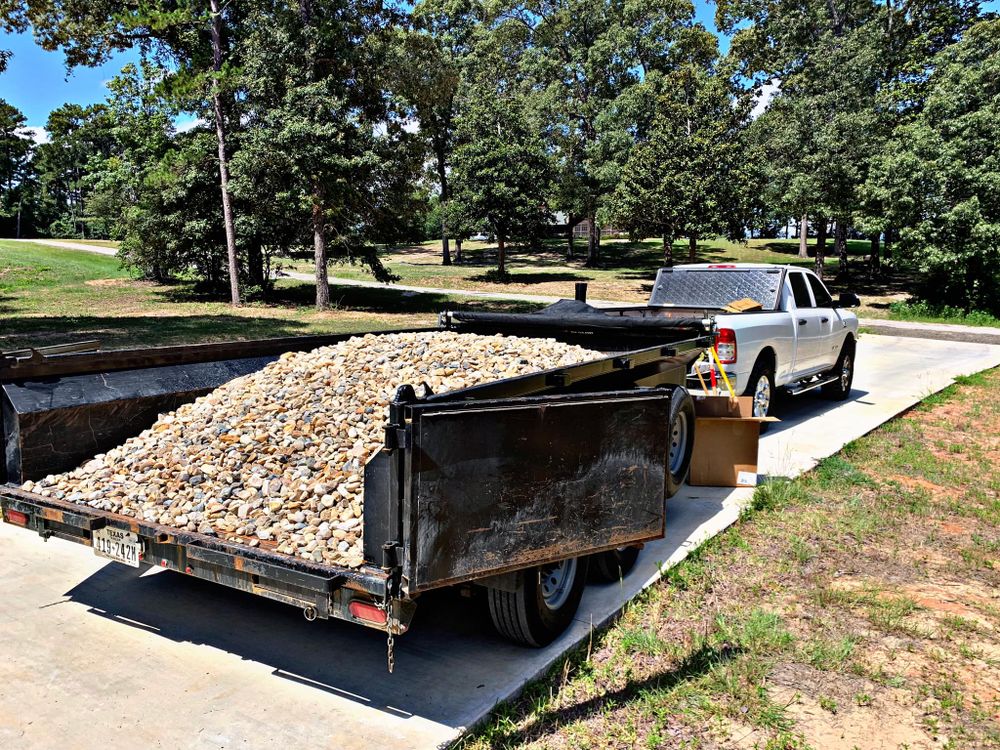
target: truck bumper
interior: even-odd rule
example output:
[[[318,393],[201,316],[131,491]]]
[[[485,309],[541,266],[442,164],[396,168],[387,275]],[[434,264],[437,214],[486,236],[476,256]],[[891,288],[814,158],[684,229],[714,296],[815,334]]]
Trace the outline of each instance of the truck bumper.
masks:
[[[690,390],[701,391],[701,384],[695,372],[695,368],[701,371],[702,378],[706,384],[710,385],[710,370],[715,369],[706,362],[699,362],[692,366],[686,378],[686,387]],[[725,367],[724,370],[734,391],[737,395],[741,394],[746,385],[747,380],[749,376],[748,373],[740,373]],[[717,374],[717,384],[720,390],[725,390],[725,384]]]

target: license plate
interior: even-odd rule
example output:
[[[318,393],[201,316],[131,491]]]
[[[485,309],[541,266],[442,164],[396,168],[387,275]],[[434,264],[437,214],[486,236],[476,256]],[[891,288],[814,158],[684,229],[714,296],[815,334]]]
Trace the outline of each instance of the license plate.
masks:
[[[92,546],[95,554],[136,568],[140,567],[140,558],[142,551],[142,545],[135,533],[107,527],[92,532]]]

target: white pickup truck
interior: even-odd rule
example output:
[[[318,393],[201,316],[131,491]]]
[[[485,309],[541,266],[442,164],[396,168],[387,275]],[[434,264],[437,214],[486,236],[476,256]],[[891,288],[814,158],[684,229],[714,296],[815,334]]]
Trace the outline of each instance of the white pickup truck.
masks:
[[[843,293],[835,301],[821,280],[813,272],[792,266],[741,263],[733,264],[687,264],[659,270],[649,304],[668,315],[698,312],[715,318],[718,333],[716,353],[735,392],[754,397],[754,415],[768,416],[777,387],[795,394],[819,388],[833,400],[847,399],[853,382],[858,321],[856,315],[846,309],[861,304],[855,294]],[[761,308],[729,313],[725,308],[735,301],[748,299],[759,303]],[[703,361],[695,365],[707,380],[714,364]],[[701,386],[693,368],[688,383],[693,389]]]

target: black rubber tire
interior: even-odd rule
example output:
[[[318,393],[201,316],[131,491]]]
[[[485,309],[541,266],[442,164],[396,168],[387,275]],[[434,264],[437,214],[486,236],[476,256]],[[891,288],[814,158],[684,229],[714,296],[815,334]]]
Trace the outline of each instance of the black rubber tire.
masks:
[[[686,443],[682,448],[682,456],[676,467],[672,471],[668,457],[668,466],[666,486],[666,498],[672,497],[678,492],[686,480],[689,473],[694,444],[695,416],[694,402],[687,390],[679,385],[672,393],[668,422],[671,445],[668,450],[674,448],[672,444],[675,424],[681,418],[686,419],[686,428],[685,435]]]
[[[624,578],[635,565],[641,548],[634,545],[591,555],[589,571],[589,580],[596,583],[604,583],[617,582]]]
[[[488,607],[493,625],[497,632],[506,639],[517,644],[533,647],[545,647],[561,634],[571,622],[580,602],[587,579],[589,557],[577,558],[576,572],[567,598],[558,609],[552,609],[544,602],[539,577],[540,567],[517,572],[517,584],[514,592],[495,588],[487,588]]]
[[[774,369],[769,358],[764,356],[760,356],[754,366],[745,389],[742,395],[754,398],[756,393],[756,385],[760,378],[766,375],[768,379],[770,396],[767,410],[765,414],[756,416],[770,416],[773,412],[776,394],[774,379]],[[766,422],[760,423],[760,433],[765,433],[770,425]]]
[[[852,388],[856,358],[856,343],[853,337],[849,336],[842,348],[836,363],[829,373],[841,375],[847,359],[849,366],[849,371],[846,381],[841,376],[835,381],[822,387],[823,396],[830,400],[839,401],[846,400],[849,396]]]

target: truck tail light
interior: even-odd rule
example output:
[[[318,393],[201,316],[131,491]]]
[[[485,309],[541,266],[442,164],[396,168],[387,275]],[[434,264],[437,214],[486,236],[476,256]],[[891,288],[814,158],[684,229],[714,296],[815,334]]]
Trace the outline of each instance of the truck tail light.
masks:
[[[7,522],[13,524],[26,527],[28,524],[28,517],[25,513],[9,509],[5,511],[4,517]]]
[[[379,624],[386,624],[387,613],[374,604],[355,599],[351,601],[348,608],[351,615],[357,619]]]
[[[716,350],[719,360],[723,364],[732,364],[736,362],[737,358],[737,345],[735,331],[732,329],[720,328],[717,333],[716,346]]]

